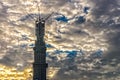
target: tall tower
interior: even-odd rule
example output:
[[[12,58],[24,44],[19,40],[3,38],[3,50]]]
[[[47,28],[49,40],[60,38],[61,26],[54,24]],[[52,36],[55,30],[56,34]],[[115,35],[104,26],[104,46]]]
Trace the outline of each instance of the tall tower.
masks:
[[[36,38],[34,50],[34,56],[33,71],[33,80],[46,80],[46,69],[48,65],[46,62],[46,48],[44,39],[45,29],[45,20],[44,20],[39,17],[38,21],[37,19],[35,23],[36,27]]]

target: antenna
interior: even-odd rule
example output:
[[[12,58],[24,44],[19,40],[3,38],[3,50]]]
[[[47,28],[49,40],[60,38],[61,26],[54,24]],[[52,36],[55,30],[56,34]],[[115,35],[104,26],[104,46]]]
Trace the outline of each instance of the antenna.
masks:
[[[44,19],[45,21],[49,19],[52,15],[53,14],[55,13],[53,12],[50,14]]]
[[[38,11],[38,20],[41,18],[40,13],[40,11],[39,2],[37,3]]]
[[[35,22],[36,18],[35,20],[34,17],[29,14],[28,13],[28,17],[32,17],[30,18],[33,19]]]
[[[52,15],[53,14],[56,12],[53,12],[47,16],[47,17],[43,19],[41,16],[41,7],[40,9],[41,4],[40,3],[42,0],[39,1],[33,1],[33,5],[34,5],[34,3],[37,8],[37,12],[38,10],[37,14],[39,14],[35,16],[38,18],[36,18],[29,13],[30,10],[31,12],[32,11],[30,7],[29,10],[29,11],[26,10],[24,10],[24,12],[27,16],[29,19],[29,17],[35,21],[38,20],[39,21],[41,19],[45,20],[45,21],[49,19]],[[25,3],[26,6],[25,7],[28,5]],[[59,10],[60,9],[56,10],[59,11]]]

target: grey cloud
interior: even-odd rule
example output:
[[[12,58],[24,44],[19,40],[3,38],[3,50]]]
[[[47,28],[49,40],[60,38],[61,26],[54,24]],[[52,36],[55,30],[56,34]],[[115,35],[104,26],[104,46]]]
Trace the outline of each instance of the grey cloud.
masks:
[[[119,61],[120,57],[119,59],[120,53],[120,49],[119,51],[120,45],[120,35],[119,37],[120,32],[115,32],[117,33],[112,33],[108,35],[109,37],[109,43],[110,45],[107,57],[109,59],[118,59]]]
[[[28,53],[28,52],[24,50],[24,52],[19,51],[21,50],[15,49],[17,50],[13,49],[9,49],[7,52],[7,53],[1,60],[0,58],[0,63],[5,65],[15,67],[19,69],[17,70],[25,69],[23,68],[29,65],[29,60],[32,60],[33,58],[33,56],[31,55],[27,55],[32,53]],[[21,66],[18,65],[20,62]]]
[[[118,64],[120,59],[119,57],[120,49],[119,51],[120,45],[120,41],[119,37],[120,32],[119,27],[119,9],[118,11],[119,5],[117,4],[117,0],[94,0],[90,1],[86,1],[89,2],[85,5],[89,5],[89,3],[93,3],[95,7],[90,7],[90,13],[87,14],[87,16],[85,14],[86,21],[82,24],[77,24],[73,21],[66,23],[60,23],[51,19],[47,22],[46,31],[46,35],[51,35],[47,37],[52,37],[50,42],[48,39],[50,38],[46,39],[47,42],[52,44],[57,43],[58,46],[54,46],[58,48],[59,48],[62,43],[62,49],[75,49],[79,50],[81,49],[86,50],[90,50],[83,56],[85,57],[81,57],[81,55],[77,55],[74,59],[69,59],[64,56],[64,59],[61,58],[60,55],[55,54],[51,53],[51,55],[47,57],[50,66],[56,66],[61,68],[54,78],[57,80],[78,80],[82,79],[89,80],[89,79],[94,80],[97,78],[97,80],[112,80],[112,79],[104,77],[99,79],[97,77],[107,76],[110,74],[114,79],[114,80],[118,78],[114,78],[115,76],[108,70],[109,73],[100,73],[104,71],[104,70],[102,66],[108,65],[108,67],[110,67],[114,65],[119,68]],[[27,35],[28,34],[33,37],[34,31],[34,26],[31,22],[33,21],[27,18],[28,14],[24,14],[23,10],[26,10],[26,8],[22,1],[23,0],[17,2],[17,0],[13,2],[13,0],[8,0],[7,2],[3,1],[1,1],[0,6],[1,4],[2,8],[0,8],[1,14],[0,12],[0,16],[1,26],[4,21],[4,25],[2,32],[1,30],[2,34],[0,36],[4,36],[4,31],[3,30],[7,30],[15,35],[7,35],[7,38],[9,38],[9,42],[7,42],[2,39],[0,39],[0,45],[4,45],[1,49],[5,49],[5,45],[11,45],[14,48],[8,50],[2,58],[1,60],[0,58],[0,63],[8,66],[12,66],[19,67],[15,65],[20,62],[21,64],[22,62],[23,66],[19,68],[23,68],[30,64],[29,60],[30,61],[33,60],[33,55],[26,50],[24,50],[24,53],[19,53],[14,50],[13,50],[17,45],[12,44],[12,42],[15,38],[15,40],[20,39],[22,43],[21,36],[21,35],[25,34]],[[53,11],[56,11],[56,9],[61,9],[58,13],[67,16],[65,17],[70,16],[74,18],[74,17],[82,15],[81,11],[79,10],[83,8],[77,9],[79,8],[76,9],[74,4],[69,2],[69,0],[52,0],[51,3],[43,1],[43,7],[47,7],[42,11],[46,11],[48,13],[42,13],[42,16],[45,16],[51,11],[46,9],[50,8],[48,9],[53,8]],[[102,48],[106,48],[108,49],[102,52],[106,55],[101,59],[100,57],[99,59],[95,58],[95,59],[89,56],[90,55],[97,50]],[[15,16],[15,20],[22,19],[26,19],[22,21],[13,21],[10,19],[10,15],[17,16],[17,19]],[[86,20],[88,19],[86,18],[90,16],[92,16],[93,20]],[[59,34],[58,35],[57,29],[60,25],[61,26]],[[117,72],[117,68],[115,71],[117,76],[119,76],[119,71]],[[74,10],[78,10],[76,11],[80,13],[78,14],[74,13],[73,9]],[[37,13],[37,12],[33,13],[31,10],[30,15]],[[115,18],[118,20],[116,24]],[[63,27],[67,27],[64,31]],[[92,68],[92,71],[87,70]],[[7,25],[11,26],[13,27],[7,27]],[[94,65],[95,66],[90,67],[90,65]],[[50,30],[48,27],[51,25]],[[117,59],[114,62],[113,59]],[[14,12],[10,12],[10,10],[12,11]],[[49,22],[50,20],[50,24],[49,26]],[[19,50],[23,50],[23,48],[21,49]],[[77,68],[80,67],[80,69]],[[85,1],[80,1],[83,2]],[[100,17],[103,16],[102,18]],[[24,41],[23,42],[25,45]],[[12,51],[14,52],[9,52]]]
[[[92,1],[95,5],[93,11],[93,15],[97,17],[95,18],[98,18],[103,15],[107,15],[111,16],[109,15],[113,13],[110,12],[110,10],[115,8],[118,7],[117,2],[117,0],[112,1],[114,0],[105,0],[107,1],[101,0],[97,0],[99,1],[92,0]],[[112,14],[114,15],[117,13]]]

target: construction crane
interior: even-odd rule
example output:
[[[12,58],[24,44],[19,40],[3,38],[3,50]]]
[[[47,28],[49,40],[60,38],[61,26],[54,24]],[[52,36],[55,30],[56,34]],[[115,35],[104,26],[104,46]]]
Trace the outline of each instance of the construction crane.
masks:
[[[34,56],[33,71],[33,80],[46,80],[46,70],[48,66],[48,64],[46,62],[46,47],[44,39],[45,31],[45,23],[46,21],[53,13],[49,15],[45,18],[41,18],[39,15],[38,18],[35,22],[36,27],[35,25],[36,31],[35,29],[36,33],[36,36],[37,38],[35,42],[34,52]]]

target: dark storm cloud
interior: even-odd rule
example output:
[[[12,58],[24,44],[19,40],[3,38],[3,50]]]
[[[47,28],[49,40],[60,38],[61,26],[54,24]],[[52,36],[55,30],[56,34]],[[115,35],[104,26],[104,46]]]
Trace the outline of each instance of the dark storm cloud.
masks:
[[[108,34],[109,38],[108,37],[109,41],[108,43],[110,44],[110,45],[108,53],[108,56],[107,54],[105,58],[109,59],[107,60],[117,59],[117,64],[120,63],[119,59],[120,61],[120,56],[119,58],[120,54],[120,31],[118,32]]]
[[[107,34],[108,37],[107,37],[109,45],[110,45],[108,53],[107,58],[112,59],[114,58],[119,59],[119,57],[118,57],[120,54],[119,55],[120,51],[119,49],[120,47],[120,37],[119,39],[120,35],[119,37],[120,31],[119,26],[116,22],[115,24],[115,20],[113,20],[113,18],[118,17],[120,18],[119,16],[120,16],[119,12],[120,14],[120,11],[117,9],[120,8],[119,2],[116,1],[118,0],[99,0],[95,1],[97,0],[92,0],[92,1],[95,5],[95,7],[93,9],[92,15],[96,17],[95,21],[96,20],[99,20],[101,16],[108,16],[107,20],[106,18],[105,21],[106,22],[101,22],[100,21],[102,21],[102,19],[99,21],[100,23],[101,24],[101,28],[103,29],[106,28],[110,28],[107,30],[111,30],[111,28],[114,32],[113,34],[112,32]],[[104,21],[104,17],[103,19]],[[99,28],[99,25],[98,26]]]
[[[92,29],[91,31],[96,33],[97,31],[98,33],[104,30],[108,30],[102,34],[105,35],[106,35],[107,42],[105,42],[109,44],[109,46],[108,50],[106,54],[108,54],[101,60],[102,62],[102,64],[109,65],[108,68],[112,65],[112,60],[115,59],[116,59],[116,60],[113,65],[116,66],[120,63],[120,49],[119,51],[120,47],[120,38],[119,34],[120,34],[119,24],[117,24],[113,18],[118,17],[119,17],[120,13],[119,15],[120,11],[117,9],[120,7],[117,2],[117,0],[92,0],[92,1],[95,5],[93,9],[92,10],[92,16],[94,16],[95,17],[94,22],[89,22],[89,21],[85,23],[84,28],[88,29]],[[96,73],[89,72],[91,73],[85,72],[84,74],[84,70],[81,75],[88,75],[86,76],[91,75],[91,76],[93,75],[97,77],[97,76],[101,76],[103,75],[107,77],[103,78],[106,80],[108,76],[109,77],[118,76],[120,72],[119,71],[117,73],[115,69],[115,75],[114,72],[109,72],[108,70],[108,73],[104,73],[96,72],[98,73],[94,72]],[[72,70],[72,69],[68,69],[68,70],[64,69],[61,69],[56,76],[57,77],[58,75],[58,79],[62,77],[63,75],[65,79],[68,79],[68,75],[64,74],[63,73],[67,71],[68,71],[69,74],[69,70]],[[76,31],[79,32],[81,31],[78,29],[73,32],[73,36]],[[101,16],[106,16],[109,18],[102,18],[101,20]],[[93,80],[96,78],[94,77],[88,77]],[[95,71],[100,70],[97,68],[95,69],[93,70]],[[74,80],[74,75],[71,79],[73,78]],[[77,78],[79,76],[76,76],[76,80]],[[108,31],[111,30],[112,32]],[[74,62],[73,62],[74,64],[76,63]],[[78,79],[79,80],[80,76]],[[74,69],[73,71],[75,71]],[[108,61],[105,61],[106,60]],[[78,73],[79,75],[79,72]]]
[[[117,4],[117,0],[99,0],[95,1],[97,0],[92,0],[92,1],[95,5],[93,9],[93,12],[92,12],[95,17],[98,18],[99,18],[103,15],[108,15],[110,17],[115,15],[115,14],[118,15],[120,14],[118,14],[119,12],[120,11],[115,11],[117,10],[111,12],[112,9],[115,9],[119,7],[118,2]],[[116,12],[117,13],[115,13],[115,12]],[[113,13],[114,13],[114,14],[113,14]]]

